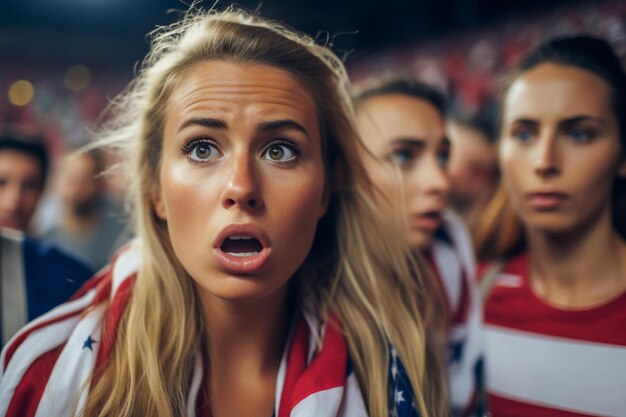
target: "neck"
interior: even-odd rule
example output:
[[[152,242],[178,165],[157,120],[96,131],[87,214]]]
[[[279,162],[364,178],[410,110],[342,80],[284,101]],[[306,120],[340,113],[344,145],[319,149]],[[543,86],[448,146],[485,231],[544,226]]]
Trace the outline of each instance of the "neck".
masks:
[[[529,231],[527,235],[531,254],[529,269],[533,290],[550,303],[567,308],[581,308],[595,306],[608,301],[626,290],[626,244],[613,228],[610,214],[606,213],[594,223],[575,231],[559,234],[552,234],[541,231]]]
[[[281,360],[289,324],[289,311],[287,303],[286,286],[272,296],[260,301],[250,302],[229,302],[204,293],[200,297],[203,309],[205,324],[207,331],[206,341],[211,369],[211,379],[230,379],[244,372],[249,375],[261,377],[276,374]]]

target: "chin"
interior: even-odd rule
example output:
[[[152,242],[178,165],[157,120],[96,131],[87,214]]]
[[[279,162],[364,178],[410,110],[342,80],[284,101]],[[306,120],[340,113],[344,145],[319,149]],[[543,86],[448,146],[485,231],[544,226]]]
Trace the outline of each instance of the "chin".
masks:
[[[223,301],[237,303],[257,302],[270,297],[278,293],[281,288],[265,281],[256,276],[244,276],[240,277],[234,276],[230,276],[220,283],[213,283],[209,285],[196,282],[197,289],[212,298],[217,298]]]
[[[415,252],[422,251],[429,249],[432,244],[433,240],[434,234],[427,233],[421,232],[413,232],[410,237],[409,242],[410,249]]]

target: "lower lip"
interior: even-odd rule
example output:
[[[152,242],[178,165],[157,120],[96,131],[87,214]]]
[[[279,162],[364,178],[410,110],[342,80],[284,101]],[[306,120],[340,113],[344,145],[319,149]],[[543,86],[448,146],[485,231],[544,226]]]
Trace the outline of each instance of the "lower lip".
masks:
[[[271,255],[271,251],[268,247],[263,249],[259,252],[248,256],[238,256],[232,255],[223,251],[219,248],[215,248],[213,252],[218,262],[227,272],[235,274],[254,274],[259,272],[269,261]]]
[[[410,224],[415,228],[424,229],[433,231],[440,227],[441,221],[441,217],[421,216],[415,216]]]
[[[528,198],[530,206],[536,209],[541,210],[548,210],[555,209],[562,205],[565,200],[565,196],[559,195],[533,195]]]

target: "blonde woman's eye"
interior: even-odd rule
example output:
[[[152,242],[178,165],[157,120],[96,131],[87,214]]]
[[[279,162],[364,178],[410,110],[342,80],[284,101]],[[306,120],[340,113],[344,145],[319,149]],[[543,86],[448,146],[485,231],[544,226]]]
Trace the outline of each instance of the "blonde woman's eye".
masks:
[[[183,152],[187,154],[187,158],[192,162],[197,163],[209,162],[218,158],[221,154],[218,148],[213,144],[205,140],[199,140],[195,141],[192,141],[183,147]]]
[[[409,165],[413,158],[413,153],[411,150],[403,149],[399,149],[392,152],[390,156],[391,161],[397,166],[402,167]]]
[[[274,162],[283,163],[295,161],[297,157],[301,154],[300,148],[294,144],[288,141],[280,141],[280,142],[271,144],[263,153],[262,158]]]

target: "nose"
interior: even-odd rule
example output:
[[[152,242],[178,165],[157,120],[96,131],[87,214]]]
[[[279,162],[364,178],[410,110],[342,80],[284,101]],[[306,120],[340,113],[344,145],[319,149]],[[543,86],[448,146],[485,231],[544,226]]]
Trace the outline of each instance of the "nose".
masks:
[[[255,173],[253,162],[248,155],[243,155],[232,158],[232,168],[229,174],[222,198],[222,204],[224,208],[229,209],[236,207],[246,211],[259,211],[263,206],[263,201],[258,182]]]
[[[421,167],[412,176],[412,181],[415,187],[428,195],[434,195],[446,199],[448,196],[451,189],[451,180],[446,170],[440,164],[436,157],[433,157],[424,162]]]
[[[549,132],[539,139],[536,146],[534,161],[534,170],[536,174],[542,177],[550,176],[559,173],[559,164],[558,145],[555,135]]]
[[[451,188],[451,182],[450,177],[448,173],[445,168],[441,166],[439,162],[436,158],[431,161],[429,169],[430,174],[425,178],[428,178],[427,187],[428,193],[440,196],[447,198]]]

